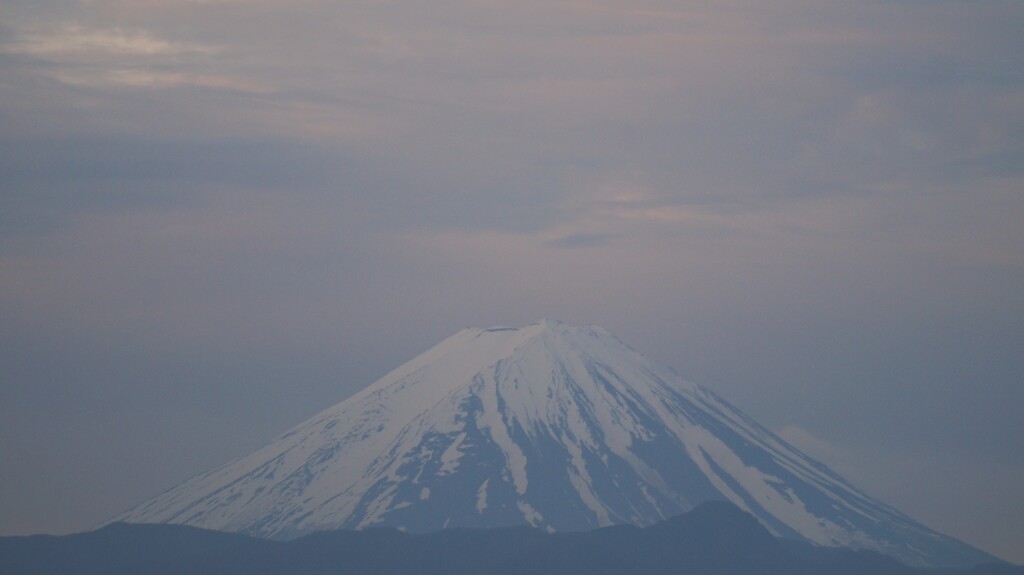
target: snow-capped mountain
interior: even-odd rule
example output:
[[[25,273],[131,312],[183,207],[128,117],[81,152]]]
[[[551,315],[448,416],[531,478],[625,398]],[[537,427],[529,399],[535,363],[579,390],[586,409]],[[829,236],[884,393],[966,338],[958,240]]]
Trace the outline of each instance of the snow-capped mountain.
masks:
[[[926,528],[887,505],[870,498],[823,465],[811,459],[707,389],[681,380],[671,369],[648,360],[602,329],[542,321],[523,328],[464,329],[360,392],[299,425],[252,454],[194,478],[116,517],[115,521],[183,524],[285,539],[316,530],[384,525],[420,532],[450,527],[487,527],[526,524],[553,531],[580,530],[620,523],[647,525],[689,510],[705,500],[728,500],[755,516],[774,534],[826,545],[877,550],[916,565],[970,565],[995,559],[970,546]]]

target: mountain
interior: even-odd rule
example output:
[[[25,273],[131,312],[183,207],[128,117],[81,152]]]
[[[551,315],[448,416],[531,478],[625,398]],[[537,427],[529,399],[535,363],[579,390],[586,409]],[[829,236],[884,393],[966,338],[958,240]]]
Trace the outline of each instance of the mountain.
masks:
[[[807,543],[775,538],[750,515],[725,502],[709,502],[688,513],[645,528],[622,525],[583,532],[547,533],[536,528],[450,529],[424,534],[407,534],[391,528],[326,531],[287,541],[265,540],[184,526],[112,524],[93,532],[67,536],[0,537],[0,572],[24,575],[166,575],[186,573],[193,575],[314,575],[344,573],[372,573],[376,575],[564,575],[568,574],[607,575],[642,573],[649,575],[922,575],[1024,575],[1024,568],[1004,564],[980,566],[967,570],[912,568],[875,552],[813,546]]]
[[[651,525],[709,501],[726,500],[753,515],[772,534],[816,544],[877,551],[914,565],[968,566],[996,560],[984,552],[933,531],[863,493],[828,468],[805,455],[705,388],[684,381],[670,369],[647,359],[602,329],[542,321],[523,328],[465,329],[388,374],[364,390],[291,429],[254,453],[198,476],[116,517],[116,522],[180,524],[288,540],[318,530],[388,526],[419,533],[454,527],[532,526],[548,531],[579,531],[616,524]]]

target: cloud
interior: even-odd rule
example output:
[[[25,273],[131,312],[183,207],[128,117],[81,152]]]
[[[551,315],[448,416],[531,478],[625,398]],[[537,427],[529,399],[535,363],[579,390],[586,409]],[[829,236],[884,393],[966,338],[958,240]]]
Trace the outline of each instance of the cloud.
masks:
[[[4,45],[4,51],[16,54],[24,54],[56,60],[69,59],[76,60],[105,55],[126,56],[160,56],[216,53],[219,49],[213,46],[174,42],[161,39],[144,30],[129,31],[117,28],[107,29],[88,29],[78,25],[68,24],[44,31],[22,30],[15,38]]]
[[[0,45],[0,51],[10,55],[28,57],[47,64],[36,68],[38,72],[65,84],[98,89],[122,87],[157,89],[190,86],[255,94],[269,93],[272,89],[253,80],[221,73],[204,71],[195,67],[195,62],[216,57],[223,49],[215,45],[165,40],[146,30],[94,29],[75,24],[66,24],[43,29],[32,27],[19,30],[8,40]]]
[[[201,75],[176,72],[163,72],[128,68],[126,69],[110,69],[101,71],[71,70],[54,71],[52,75],[56,79],[68,85],[98,88],[117,86],[141,88],[169,88],[189,86],[248,93],[265,93],[270,91],[268,88],[227,76]]]
[[[132,414],[150,408],[169,430],[201,406],[237,414],[253,445],[466,325],[523,324],[545,316],[603,325],[696,381],[711,385],[774,428],[792,424],[821,440],[823,457],[858,460],[851,436],[887,457],[937,445],[988,460],[994,485],[1014,475],[989,463],[1020,453],[1019,383],[1024,253],[1024,82],[1014,56],[1023,52],[1024,9],[1007,2],[854,2],[826,5],[813,0],[670,4],[658,0],[485,3],[454,0],[417,6],[372,2],[188,0],[13,1],[4,5],[0,38],[0,332],[7,413],[46,413],[65,396],[104,406],[91,414],[65,410],[71,420],[111,417],[133,428]],[[164,472],[199,472],[182,443]],[[217,433],[239,438],[238,426],[208,421],[211,460]],[[124,463],[94,451],[95,477]],[[159,487],[114,477],[140,496]],[[0,434],[7,445],[35,438],[28,422],[23,435]],[[91,491],[114,512],[125,498]]]

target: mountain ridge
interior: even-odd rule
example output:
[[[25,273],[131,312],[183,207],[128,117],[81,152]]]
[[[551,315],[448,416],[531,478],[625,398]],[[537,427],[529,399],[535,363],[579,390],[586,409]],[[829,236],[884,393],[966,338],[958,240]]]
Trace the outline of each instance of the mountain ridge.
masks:
[[[106,574],[161,575],[186,572],[196,575],[254,575],[352,573],[443,575],[487,573],[494,575],[551,575],[569,573],[608,575],[624,573],[722,575],[1024,575],[1024,568],[1007,564],[978,566],[970,569],[916,569],[874,552],[822,547],[772,536],[754,517],[728,502],[703,503],[691,511],[647,527],[619,525],[581,532],[549,533],[530,526],[445,529],[423,534],[409,534],[390,527],[316,532],[290,541],[276,541],[179,525],[111,524],[92,532],[63,536],[0,537],[0,572],[24,575],[79,575]]]

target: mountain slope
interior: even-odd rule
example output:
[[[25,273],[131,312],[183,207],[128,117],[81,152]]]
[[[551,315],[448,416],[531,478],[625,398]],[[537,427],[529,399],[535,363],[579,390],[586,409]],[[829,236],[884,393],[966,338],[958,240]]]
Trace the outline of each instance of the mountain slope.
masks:
[[[359,393],[290,430],[259,451],[193,479],[117,517],[118,521],[184,524],[285,539],[317,530],[385,525],[422,533],[443,528],[529,525],[551,531],[574,531],[615,524],[649,525],[709,501],[728,500],[755,516],[771,533],[823,545],[875,550],[917,565],[971,565],[994,559],[978,550],[934,532],[864,494],[824,466],[808,458],[707,389],[683,381],[668,368],[653,363],[600,328],[569,326],[548,320],[522,328],[465,329],[402,366]]]

